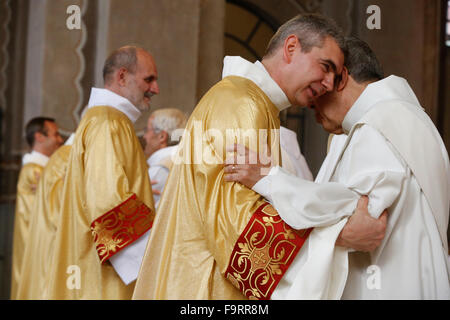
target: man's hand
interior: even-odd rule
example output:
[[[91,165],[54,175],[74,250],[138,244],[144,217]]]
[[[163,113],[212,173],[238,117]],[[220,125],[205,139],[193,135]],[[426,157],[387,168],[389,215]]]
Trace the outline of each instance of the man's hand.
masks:
[[[368,252],[372,252],[380,245],[385,235],[387,220],[387,211],[385,210],[378,220],[371,217],[368,211],[368,196],[362,196],[359,200],[354,214],[349,218],[336,241],[336,245],[346,247],[352,248],[358,251]]]
[[[161,195],[161,191],[157,189],[153,189],[152,187],[152,191],[153,195]],[[159,182],[155,180],[151,180],[151,184],[152,186],[158,183]]]
[[[271,164],[270,159],[270,155],[268,155],[267,164],[264,164],[260,156],[243,145],[235,144],[233,146],[227,147],[227,152],[235,152],[234,158],[227,158],[226,161],[224,171],[225,173],[224,180],[230,182],[232,181],[239,182],[249,188],[251,188],[270,171]]]

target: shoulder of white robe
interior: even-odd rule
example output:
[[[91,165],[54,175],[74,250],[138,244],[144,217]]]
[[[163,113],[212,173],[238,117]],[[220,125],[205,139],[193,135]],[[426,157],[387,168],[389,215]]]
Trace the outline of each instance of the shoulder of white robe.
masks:
[[[444,248],[448,248],[446,230],[448,225],[449,199],[450,190],[448,173],[449,161],[447,157],[442,152],[442,141],[440,137],[436,135],[434,126],[431,121],[426,121],[427,117],[419,107],[405,102],[392,100],[394,101],[385,101],[373,107],[359,122],[367,124],[379,131],[397,150],[412,171],[424,193],[427,200],[432,210],[441,238]],[[418,149],[417,145],[421,146],[421,153],[426,156],[417,156]]]

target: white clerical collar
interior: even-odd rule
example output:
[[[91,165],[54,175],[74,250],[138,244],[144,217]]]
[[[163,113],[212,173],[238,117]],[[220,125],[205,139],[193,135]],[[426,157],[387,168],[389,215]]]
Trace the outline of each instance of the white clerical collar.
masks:
[[[257,61],[252,63],[238,56],[226,56],[224,59],[224,66],[222,75],[222,79],[228,76],[239,76],[250,80],[256,84],[269,98],[276,106],[281,111],[291,106],[291,104],[283,90],[279,86],[272,78],[261,62]]]
[[[31,153],[27,153],[23,156],[22,161],[22,165],[24,165],[28,163],[34,163],[39,165],[43,167],[45,167],[49,160],[49,157],[39,152],[33,150]]]
[[[346,115],[343,121],[342,126],[345,134],[349,133],[354,125],[374,106],[380,102],[396,100],[407,102],[415,105],[420,106],[420,103],[406,80],[403,78],[392,75],[377,82],[370,83],[355,102]]]
[[[64,144],[65,145],[70,145],[68,146],[72,145],[75,137],[75,135],[73,132],[69,137]]]
[[[147,159],[147,163],[150,167],[153,166],[160,164],[163,160],[170,156],[170,157],[174,155],[177,149],[178,145],[174,145],[176,146],[171,146],[160,149],[155,152]]]
[[[122,112],[134,123],[141,116],[141,112],[127,99],[107,89],[99,88],[92,88],[90,97],[87,108],[98,106],[107,106],[112,107]]]

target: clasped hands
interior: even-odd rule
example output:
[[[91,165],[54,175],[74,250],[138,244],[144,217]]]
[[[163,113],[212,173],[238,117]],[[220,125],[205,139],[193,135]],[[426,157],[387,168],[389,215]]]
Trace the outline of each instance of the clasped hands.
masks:
[[[368,211],[368,196],[362,196],[359,200],[356,208],[353,214],[348,220],[336,241],[337,246],[352,248],[358,251],[371,252],[375,250],[381,243],[385,234],[387,222],[387,211],[386,209],[378,219],[373,218]],[[270,171],[271,165],[270,160],[267,164],[262,162],[259,155],[242,145],[236,144],[227,147],[227,152],[234,152],[234,156],[226,158],[224,170],[224,180],[228,182],[238,182],[249,188],[251,188]]]

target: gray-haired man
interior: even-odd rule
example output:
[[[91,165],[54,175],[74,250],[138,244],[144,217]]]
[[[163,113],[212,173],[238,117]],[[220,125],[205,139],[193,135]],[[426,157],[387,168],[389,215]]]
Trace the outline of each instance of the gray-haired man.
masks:
[[[145,143],[144,153],[147,158],[147,163],[149,167],[148,173],[151,181],[157,182],[151,186],[154,190],[155,208],[157,208],[159,202],[160,196],[164,188],[172,163],[171,159],[176,151],[179,137],[183,134],[177,130],[183,131],[186,124],[187,118],[183,112],[175,108],[165,108],[156,110],[149,116],[144,136]]]

